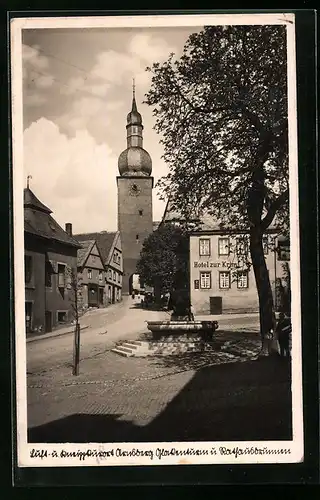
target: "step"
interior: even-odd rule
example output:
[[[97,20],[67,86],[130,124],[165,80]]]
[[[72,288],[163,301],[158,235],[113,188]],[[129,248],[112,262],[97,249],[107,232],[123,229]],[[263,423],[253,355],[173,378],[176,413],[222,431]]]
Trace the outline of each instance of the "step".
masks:
[[[129,357],[133,355],[132,354],[131,352],[124,351],[119,348],[115,348],[111,349],[111,352],[113,352],[120,355],[125,357]]]
[[[127,348],[131,350],[137,350],[140,346],[136,344],[134,344],[130,342],[125,342],[117,344],[118,347]]]

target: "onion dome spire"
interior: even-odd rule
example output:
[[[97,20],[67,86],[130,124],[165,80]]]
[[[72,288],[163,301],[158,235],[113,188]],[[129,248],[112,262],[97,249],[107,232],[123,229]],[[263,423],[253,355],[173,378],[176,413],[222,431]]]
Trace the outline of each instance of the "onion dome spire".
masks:
[[[152,172],[152,162],[149,153],[143,149],[143,130],[142,117],[137,108],[135,92],[135,82],[133,78],[132,93],[132,106],[130,111],[127,116],[127,123],[126,127],[127,133],[127,149],[120,154],[118,164],[119,172],[121,176],[150,176]]]

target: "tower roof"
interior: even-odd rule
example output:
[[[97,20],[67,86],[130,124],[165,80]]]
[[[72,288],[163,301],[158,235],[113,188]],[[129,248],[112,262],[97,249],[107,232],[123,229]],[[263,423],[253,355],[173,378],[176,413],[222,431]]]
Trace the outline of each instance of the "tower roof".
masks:
[[[29,187],[24,189],[24,206],[25,208],[29,208],[40,211],[45,213],[50,214],[53,212],[37,198],[34,194]]]
[[[143,147],[143,137],[142,133],[143,129],[141,114],[137,111],[137,105],[135,97],[135,87],[133,83],[132,107],[130,112],[127,116],[127,123],[126,127],[127,131],[127,149],[120,154],[118,161],[118,167],[120,175],[125,177],[138,176],[150,176],[152,172],[152,161],[148,152]]]
[[[149,153],[140,147],[129,147],[120,154],[118,161],[118,166],[119,172],[121,176],[150,176],[152,169],[152,161]]]
[[[133,79],[133,89],[132,102],[132,106],[131,110],[127,116],[127,127],[131,125],[138,125],[142,126],[142,117],[140,113],[138,112],[137,107],[135,96],[135,84]]]

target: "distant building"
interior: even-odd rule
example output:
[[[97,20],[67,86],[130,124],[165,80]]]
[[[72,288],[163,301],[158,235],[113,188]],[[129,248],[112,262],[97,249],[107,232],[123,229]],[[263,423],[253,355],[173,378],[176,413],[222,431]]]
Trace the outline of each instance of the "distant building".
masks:
[[[80,245],[72,235],[71,224],[66,224],[66,232],[61,228],[51,215],[52,211],[40,201],[28,187],[24,191],[24,233],[25,255],[24,261],[25,275],[25,307],[26,329],[27,335],[48,332],[59,325],[66,323],[74,319],[74,300],[75,288],[73,284],[77,274],[77,251]]]
[[[103,307],[107,305],[108,301],[106,290],[106,274],[104,262],[97,243],[95,240],[86,240],[81,242],[81,247],[78,251],[77,265],[78,273],[78,306],[80,311],[83,312],[89,307]]]
[[[97,249],[101,257],[104,267],[105,274],[104,293],[104,304],[112,304],[122,300],[123,261],[121,240],[119,232],[111,232],[104,231],[100,232],[78,234],[74,236],[80,243],[90,241],[95,241]]]

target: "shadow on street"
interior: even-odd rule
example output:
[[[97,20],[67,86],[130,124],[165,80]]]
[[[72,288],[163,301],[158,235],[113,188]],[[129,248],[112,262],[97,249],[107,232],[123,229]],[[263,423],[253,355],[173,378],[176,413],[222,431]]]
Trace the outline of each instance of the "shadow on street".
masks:
[[[137,426],[131,422],[120,420],[121,415],[105,415],[75,414],[28,430],[28,441],[41,443],[84,442],[142,442],[191,441],[240,441],[263,440],[292,440],[292,433],[290,366],[285,360],[275,357],[269,357],[253,361],[230,363],[211,366],[199,367],[193,378],[154,420],[144,427]]]

